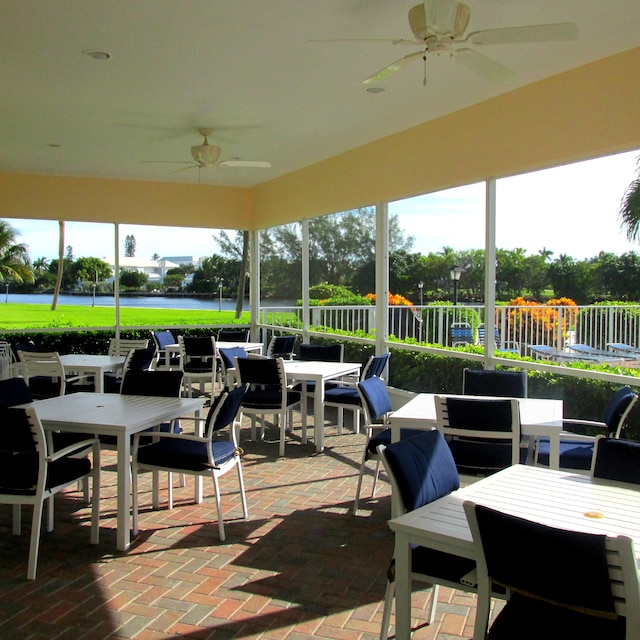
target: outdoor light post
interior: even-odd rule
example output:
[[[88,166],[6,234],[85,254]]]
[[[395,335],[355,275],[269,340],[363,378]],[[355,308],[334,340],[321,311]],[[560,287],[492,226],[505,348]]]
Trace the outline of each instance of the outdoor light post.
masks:
[[[96,269],[95,274],[95,281],[93,284],[93,286],[92,307],[95,307],[96,291],[98,279],[98,272]]]
[[[9,287],[9,283],[5,283],[5,303],[8,303],[8,297]]]
[[[458,283],[460,279],[462,271],[463,271],[462,267],[454,266],[450,271],[450,277],[453,282],[454,292],[453,302],[453,306],[456,307],[458,300]]]
[[[424,282],[420,280],[418,284],[420,299],[420,304],[419,327],[419,342],[422,342],[423,324],[423,292]]]
[[[220,280],[219,283],[219,311],[222,311],[222,300],[223,284],[223,280]]]

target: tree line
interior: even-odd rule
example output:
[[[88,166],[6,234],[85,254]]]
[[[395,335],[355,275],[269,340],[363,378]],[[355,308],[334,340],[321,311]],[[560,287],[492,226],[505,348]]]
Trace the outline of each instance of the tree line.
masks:
[[[633,251],[620,255],[604,252],[585,260],[577,260],[565,254],[554,257],[553,253],[544,249],[531,256],[520,247],[512,250],[498,249],[496,253],[496,299],[506,301],[520,296],[538,301],[566,296],[581,305],[601,301],[640,301],[640,256]],[[450,247],[426,254],[412,252],[414,238],[405,234],[400,227],[397,216],[390,215],[389,224],[390,291],[408,298],[414,303],[452,300],[454,285],[449,272],[456,266],[462,271],[457,287],[458,301],[481,302],[484,296],[485,250],[481,249],[458,251]],[[375,291],[375,212],[371,207],[317,218],[309,221],[309,268],[311,285],[337,285],[361,296]],[[215,238],[218,252],[201,260],[199,266],[185,265],[168,271],[163,283],[149,283],[146,274],[130,271],[121,271],[120,282],[124,289],[140,290],[183,291],[188,293],[218,295],[221,286],[224,297],[235,297],[242,286],[248,294],[248,275],[246,271],[246,233],[240,232],[231,235],[221,230]],[[301,298],[302,230],[298,222],[260,231],[260,285],[263,298],[294,301]],[[59,259],[39,258],[31,262],[26,245],[17,243],[18,232],[5,221],[0,220],[0,279],[12,283],[12,289],[26,293],[50,290],[54,286]],[[72,247],[67,247],[63,260],[62,291],[90,289],[95,285],[98,291],[112,291],[110,266],[101,259],[90,257],[74,258]],[[134,251],[132,239],[127,237],[129,254]],[[184,287],[185,276],[194,274],[190,284]]]

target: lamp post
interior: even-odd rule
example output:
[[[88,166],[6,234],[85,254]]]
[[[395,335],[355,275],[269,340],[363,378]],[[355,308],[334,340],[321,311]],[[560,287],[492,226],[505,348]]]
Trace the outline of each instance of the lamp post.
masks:
[[[450,271],[450,277],[453,282],[454,292],[453,302],[453,306],[456,307],[458,300],[458,285],[461,275],[463,268],[458,266],[454,266]]]
[[[222,311],[222,298],[223,286],[223,282],[221,279],[219,282],[219,311]]]
[[[5,303],[8,303],[9,284],[10,283],[5,283]]]
[[[424,282],[419,280],[418,284],[420,299],[420,305],[419,328],[419,342],[422,342],[423,324],[423,292]]]
[[[95,281],[92,286],[93,287],[92,306],[93,307],[95,307],[96,291],[98,279],[98,272],[96,269],[95,274]]]

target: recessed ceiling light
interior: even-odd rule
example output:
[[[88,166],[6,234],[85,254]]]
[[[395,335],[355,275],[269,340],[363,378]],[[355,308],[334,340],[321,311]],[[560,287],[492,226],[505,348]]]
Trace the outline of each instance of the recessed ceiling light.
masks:
[[[82,53],[96,60],[107,60],[112,57],[110,53],[104,51],[98,50],[84,50]]]
[[[366,88],[366,91],[373,94],[376,94],[384,92],[386,90],[382,87],[370,87]]]

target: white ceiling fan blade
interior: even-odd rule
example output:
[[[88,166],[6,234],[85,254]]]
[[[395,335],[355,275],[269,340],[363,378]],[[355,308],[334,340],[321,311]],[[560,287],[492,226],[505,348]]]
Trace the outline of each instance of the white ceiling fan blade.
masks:
[[[169,172],[171,173],[169,174],[173,174],[181,172],[190,170],[195,168],[199,168],[199,165],[192,163],[189,166]]]
[[[416,58],[424,56],[424,52],[420,51],[409,54],[395,61],[386,67],[380,70],[365,80],[362,84],[373,84],[379,82],[390,75],[394,73],[399,69]]]
[[[161,163],[182,164],[188,164],[190,165],[195,164],[191,161],[158,161],[146,160],[142,160],[141,163]]]
[[[264,168],[271,168],[271,163],[264,161],[258,161],[236,160],[227,160],[216,163],[216,166],[229,167],[241,167]]]
[[[578,36],[577,26],[573,23],[556,23],[558,24],[536,25],[486,30],[470,33],[466,40],[477,45],[512,44],[577,40]]]
[[[495,83],[501,83],[509,80],[515,77],[515,73],[492,59],[471,49],[459,49],[455,54],[454,59],[457,63],[488,81]]]

